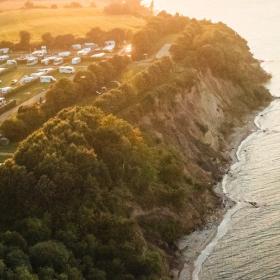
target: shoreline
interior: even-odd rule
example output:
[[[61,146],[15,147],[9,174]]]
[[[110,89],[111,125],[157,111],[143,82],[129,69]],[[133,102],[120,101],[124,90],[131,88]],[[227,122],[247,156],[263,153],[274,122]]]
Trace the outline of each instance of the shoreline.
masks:
[[[180,268],[173,270],[174,279],[181,280],[192,280],[192,275],[194,268],[194,263],[200,254],[213,239],[216,236],[218,227],[223,220],[226,214],[236,203],[226,196],[222,188],[222,180],[232,165],[238,160],[236,154],[240,145],[246,138],[257,130],[257,127],[254,121],[257,115],[270,105],[274,99],[273,96],[270,102],[251,112],[244,120],[245,126],[235,127],[229,138],[229,150],[226,152],[230,159],[226,165],[221,169],[223,173],[222,178],[213,188],[217,196],[221,198],[223,202],[223,206],[213,210],[215,212],[210,216],[202,229],[198,229],[188,235],[182,237],[177,243],[178,252],[179,258]]]

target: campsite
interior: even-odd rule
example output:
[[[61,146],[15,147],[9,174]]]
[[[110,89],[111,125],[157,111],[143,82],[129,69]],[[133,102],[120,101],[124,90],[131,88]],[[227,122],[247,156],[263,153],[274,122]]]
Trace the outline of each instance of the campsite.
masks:
[[[31,9],[21,8],[26,2],[22,0],[15,0],[13,8],[8,5],[8,1],[1,2],[0,7],[4,7],[0,17],[0,23],[6,27],[0,30],[0,92],[5,89],[1,96],[4,100],[0,105],[0,125],[16,117],[19,109],[45,102],[45,94],[61,79],[65,78],[73,81],[79,73],[87,73],[93,63],[110,61],[114,56],[130,57],[136,46],[133,45],[134,35],[138,32],[145,31],[145,25],[146,19],[132,14],[108,15],[102,10],[107,1],[96,1],[97,7],[91,7],[92,1],[82,1],[82,8],[65,8],[67,1],[60,1],[57,9],[37,7]],[[138,41],[136,44],[145,44],[150,47],[146,51],[140,50],[142,56],[128,65],[127,69],[122,75],[97,89],[94,95],[80,101],[81,105],[95,102],[95,98],[115,87],[119,87],[120,82],[131,78],[149,66],[165,46],[175,41],[179,30],[171,32],[167,30],[152,43]],[[10,144],[3,148],[3,159],[10,157],[11,145],[15,150],[17,145]],[[19,32],[19,29],[13,21],[14,17],[19,18],[24,30]],[[55,1],[40,1],[41,5],[50,7]],[[56,17],[60,18],[59,28],[52,28],[56,21]],[[46,19],[55,21],[53,23],[43,20]],[[5,154],[5,149],[9,150],[9,154]],[[162,28],[160,21],[157,28]],[[40,2],[34,1],[35,5]],[[4,19],[7,15],[9,20]]]

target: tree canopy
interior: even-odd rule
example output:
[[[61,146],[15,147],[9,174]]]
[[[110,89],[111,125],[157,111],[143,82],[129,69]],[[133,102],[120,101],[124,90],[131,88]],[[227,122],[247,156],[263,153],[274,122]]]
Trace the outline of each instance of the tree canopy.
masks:
[[[0,232],[0,257],[3,261],[1,268],[3,279],[11,279],[9,275],[27,275],[17,279],[81,279],[158,279],[166,275],[166,265],[162,254],[158,247],[152,247],[149,241],[157,236],[171,245],[182,232],[181,226],[172,217],[172,212],[184,205],[183,201],[188,199],[184,189],[189,185],[184,175],[182,162],[165,149],[157,149],[147,144],[140,131],[126,122],[111,115],[107,115],[95,107],[76,107],[62,111],[54,118],[48,121],[45,125],[22,142],[13,159],[7,161],[0,168],[0,221],[2,228]],[[158,218],[146,219],[146,214],[159,207],[169,209],[161,228],[154,226]]]

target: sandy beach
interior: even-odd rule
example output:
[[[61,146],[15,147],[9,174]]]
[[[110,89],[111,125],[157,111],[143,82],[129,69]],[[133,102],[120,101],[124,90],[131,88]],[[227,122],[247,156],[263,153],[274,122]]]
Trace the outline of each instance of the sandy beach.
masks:
[[[188,235],[181,238],[177,243],[179,259],[180,257],[181,269],[173,271],[174,279],[185,280],[191,280],[194,267],[194,263],[200,254],[216,235],[218,227],[228,210],[233,207],[235,203],[231,200],[223,193],[221,180],[214,188],[216,194],[222,198],[223,202],[223,207],[216,210],[209,218],[203,229],[199,229]],[[235,163],[237,159],[236,154],[239,146],[251,133],[255,132],[257,128],[254,122],[256,115],[263,110],[267,106],[264,106],[258,110],[252,112],[244,122],[244,126],[235,128],[230,137],[228,153],[231,159],[226,166],[222,167],[224,174],[227,173],[231,165]]]

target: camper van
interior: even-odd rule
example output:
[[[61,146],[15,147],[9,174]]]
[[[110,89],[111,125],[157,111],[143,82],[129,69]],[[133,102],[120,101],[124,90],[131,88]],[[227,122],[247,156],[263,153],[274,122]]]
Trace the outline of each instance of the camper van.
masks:
[[[52,76],[41,76],[40,78],[40,82],[43,83],[49,83],[54,82],[57,80]]]
[[[38,72],[42,72],[44,75],[49,73],[55,70],[53,69],[55,68],[44,68],[42,69],[38,69]]]
[[[6,103],[6,99],[4,97],[0,97],[0,107],[4,106]]]
[[[0,54],[4,54],[5,55],[9,53],[10,49],[8,48],[1,48],[0,50]]]
[[[3,96],[11,92],[13,88],[11,87],[3,87],[5,88],[0,88],[0,94]]]
[[[36,65],[38,62],[38,58],[33,56],[32,57],[28,57],[27,60],[27,65],[30,66]]]
[[[42,50],[37,50],[33,52],[32,51],[32,56],[39,57],[43,57],[47,54],[47,50],[45,49],[40,49]]]
[[[77,50],[75,51],[81,50],[82,47],[81,44],[74,44],[73,46],[72,44],[72,49]]]
[[[74,57],[71,62],[72,65],[76,65],[80,63],[81,63],[81,57]]]
[[[41,63],[45,65],[48,65],[54,61],[57,57],[55,56],[48,56],[50,57],[45,57],[45,58],[41,60]]]
[[[7,62],[7,65],[17,65],[17,61],[15,60],[7,60],[6,64]]]
[[[9,58],[9,55],[4,55],[0,56],[0,63],[6,62]]]
[[[78,56],[85,56],[90,54],[92,50],[90,49],[92,48],[85,48],[77,52]]]
[[[49,65],[50,61],[50,59],[49,58],[45,58],[41,60],[41,64],[48,65]]]
[[[57,57],[53,60],[53,64],[56,65],[64,64],[63,63],[64,61],[62,57]]]
[[[102,52],[100,53],[98,53],[91,56],[91,58],[95,59],[96,60],[104,58],[106,55],[106,53]]]
[[[24,85],[29,83],[33,81],[34,81],[34,77],[29,76],[25,76],[19,81],[21,85]]]
[[[98,48],[98,45],[94,43],[90,42],[88,42],[84,44],[84,47],[87,48],[91,48],[92,50],[96,48],[97,46]]]
[[[38,78],[44,75],[44,73],[42,72],[37,72],[35,73],[31,73],[33,74],[29,75],[35,79],[39,79]]]
[[[106,41],[105,43],[105,47],[102,49],[105,51],[111,52],[115,49],[116,45],[115,41]]]
[[[62,66],[60,67],[59,68],[59,73],[72,74],[75,72],[75,68],[71,66]]]
[[[71,52],[69,51],[65,51],[63,52],[59,52],[58,55],[60,57],[65,58],[70,56],[71,54]]]

